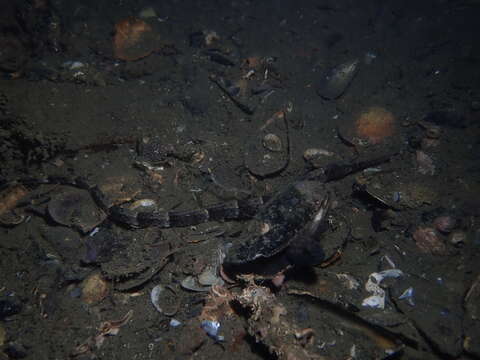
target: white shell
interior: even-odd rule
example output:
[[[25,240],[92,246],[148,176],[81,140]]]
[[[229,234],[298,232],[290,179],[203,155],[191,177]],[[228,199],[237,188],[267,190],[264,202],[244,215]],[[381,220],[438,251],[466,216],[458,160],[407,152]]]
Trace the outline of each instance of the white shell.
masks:
[[[198,283],[196,279],[192,276],[187,276],[186,278],[182,280],[181,285],[183,288],[191,291],[200,292],[205,292],[209,291],[211,287],[209,286],[203,286]]]
[[[161,294],[164,290],[164,287],[161,285],[157,285],[152,289],[151,294],[151,301],[154,306],[158,312],[163,313],[163,311],[160,306],[159,303],[159,299]]]

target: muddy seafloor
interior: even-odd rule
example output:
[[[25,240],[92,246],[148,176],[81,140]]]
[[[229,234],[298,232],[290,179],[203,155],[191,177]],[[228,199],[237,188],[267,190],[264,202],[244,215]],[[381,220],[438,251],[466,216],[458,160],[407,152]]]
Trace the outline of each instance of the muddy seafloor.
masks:
[[[1,205],[0,258],[0,359],[90,359],[220,358],[239,359],[480,359],[480,274],[478,266],[480,247],[480,130],[480,49],[477,42],[479,1],[124,1],[54,1],[19,1],[7,4],[0,20],[0,70]],[[227,201],[274,196],[309,173],[332,163],[343,165],[381,157],[389,160],[324,185],[331,205],[321,232],[307,239],[321,246],[324,254],[310,267],[299,261],[274,265],[287,249],[312,248],[303,241],[292,240],[275,255],[239,274],[226,274],[222,255],[237,242],[255,238],[256,224],[248,219],[210,222],[184,227],[134,226],[132,218],[115,216],[114,207],[126,208],[133,214],[151,199],[158,211],[188,211]],[[354,73],[334,71],[345,64],[354,64]],[[123,21],[140,32],[133,33],[115,26]],[[368,126],[361,126],[362,115],[368,114]],[[99,202],[97,188],[108,198]]]

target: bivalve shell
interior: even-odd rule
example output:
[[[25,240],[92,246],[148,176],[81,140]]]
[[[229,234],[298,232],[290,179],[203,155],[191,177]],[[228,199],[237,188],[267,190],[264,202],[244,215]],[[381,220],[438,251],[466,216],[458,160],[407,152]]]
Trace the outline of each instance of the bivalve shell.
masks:
[[[223,281],[217,274],[216,268],[212,266],[206,266],[202,273],[198,275],[198,283],[201,285],[206,286],[219,285],[223,285],[224,283]]]
[[[157,285],[151,290],[150,297],[151,301],[153,305],[157,311],[164,314],[168,316],[172,316],[176,314],[178,310],[178,299],[174,291],[169,287],[165,287],[161,285]]]
[[[207,292],[210,290],[211,286],[205,286],[201,285],[195,277],[191,276],[187,276],[186,278],[182,280],[181,285],[184,289],[196,292]]]

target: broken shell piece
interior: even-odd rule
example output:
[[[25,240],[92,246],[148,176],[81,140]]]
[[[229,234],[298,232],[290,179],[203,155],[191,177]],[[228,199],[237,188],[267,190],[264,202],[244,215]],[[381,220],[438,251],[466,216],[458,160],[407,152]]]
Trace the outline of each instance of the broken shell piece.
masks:
[[[99,302],[103,300],[108,294],[109,289],[108,284],[102,277],[99,273],[94,273],[88,277],[84,280],[81,287],[82,289],[82,301],[88,304],[94,304]]]
[[[382,288],[381,283],[385,278],[398,278],[403,276],[404,274],[401,270],[397,269],[390,269],[379,272],[375,272],[370,274],[368,280],[365,285],[365,290],[373,295],[366,298],[362,301],[362,306],[374,308],[385,309],[385,303],[386,291]]]
[[[280,138],[276,135],[272,133],[268,133],[270,134],[265,135],[263,139],[263,146],[267,149],[274,152],[278,152],[282,151],[282,142]]]
[[[172,327],[177,327],[181,325],[182,324],[179,320],[172,318],[170,321],[169,325]]]
[[[130,210],[135,210],[142,207],[147,208],[156,208],[157,204],[155,200],[151,199],[141,199],[133,202],[130,206]]]
[[[413,287],[409,287],[397,298],[400,300],[406,300],[409,305],[414,306],[415,306],[414,295],[414,291]]]
[[[223,281],[217,274],[216,268],[212,266],[207,266],[203,271],[198,277],[198,281],[200,285],[206,286],[219,285],[223,285],[224,283]]]
[[[203,286],[200,284],[198,282],[193,276],[187,276],[183,281],[182,279],[181,285],[184,289],[197,292],[206,292],[210,290],[210,286]]]
[[[215,340],[218,341],[224,341],[224,336],[222,336],[218,335],[219,330],[220,326],[220,322],[216,321],[205,320],[201,322],[201,328],[211,337]]]

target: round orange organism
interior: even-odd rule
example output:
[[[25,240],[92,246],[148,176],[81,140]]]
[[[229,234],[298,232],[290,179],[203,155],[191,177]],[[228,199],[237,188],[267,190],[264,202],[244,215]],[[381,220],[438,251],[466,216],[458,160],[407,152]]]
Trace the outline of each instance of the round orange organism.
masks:
[[[381,107],[375,107],[377,106],[369,108],[358,117],[356,121],[356,132],[359,137],[367,140],[372,144],[377,144],[381,142],[386,138],[390,137],[395,132],[395,118],[392,113]]]
[[[120,21],[115,26],[115,33],[113,43],[114,56],[118,59],[128,61],[134,61],[146,57],[158,49],[158,44],[155,40],[155,36],[150,25],[141,19],[134,17],[128,17]]]

